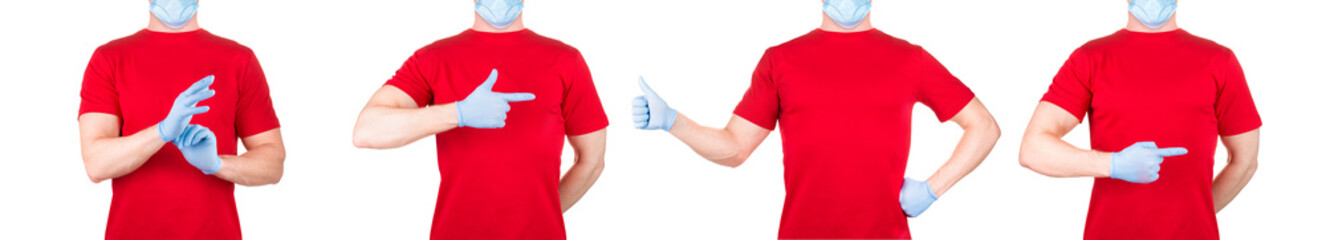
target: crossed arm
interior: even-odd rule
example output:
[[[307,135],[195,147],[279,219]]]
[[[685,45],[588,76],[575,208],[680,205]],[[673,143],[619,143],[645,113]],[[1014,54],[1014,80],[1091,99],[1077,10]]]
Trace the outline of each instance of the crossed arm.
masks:
[[[354,145],[359,148],[382,149],[398,148],[423,138],[457,128],[458,122],[455,103],[420,107],[404,92],[393,86],[384,86],[373,96],[361,113],[354,129],[353,138]],[[562,178],[558,189],[563,212],[567,210],[579,200],[597,180],[604,167],[604,158],[606,147],[606,128],[592,133],[567,137],[575,153],[575,163]]]
[[[1063,178],[1070,177],[1110,177],[1111,153],[1077,148],[1061,139],[1080,123],[1075,116],[1054,104],[1046,102],[1040,102],[1036,109],[1024,135],[1019,153],[1019,161],[1021,165],[1046,176]]]
[[[1051,103],[1041,102],[1037,108],[1024,136],[1019,158],[1022,165],[1036,172],[1053,177],[1110,177],[1110,153],[1076,148],[1061,139],[1079,123],[1075,116]],[[1251,179],[1256,170],[1260,130],[1256,129],[1248,132],[1222,137],[1221,141],[1227,148],[1229,157],[1228,164],[1213,181],[1212,187],[1214,211],[1218,212],[1230,203]]]
[[[81,149],[83,160],[89,179],[95,183],[127,175],[143,165],[146,161],[166,144],[158,135],[157,126],[152,126],[128,136],[121,136],[120,117],[103,113],[89,113],[79,116]],[[279,128],[240,139],[248,151],[240,156],[224,155],[220,156],[223,162],[222,168],[214,175],[234,183],[247,186],[256,186],[278,183],[282,177],[285,152]]]

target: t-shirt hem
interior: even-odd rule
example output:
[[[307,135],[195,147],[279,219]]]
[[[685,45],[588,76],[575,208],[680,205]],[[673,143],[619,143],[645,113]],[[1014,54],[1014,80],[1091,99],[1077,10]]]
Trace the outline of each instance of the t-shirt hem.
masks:
[[[567,132],[567,136],[578,136],[587,134],[602,130],[607,128],[609,124],[605,122],[605,123],[598,125],[597,127],[581,129],[572,130],[568,129]]]
[[[966,106],[970,104],[975,97],[975,95],[971,93],[968,93],[964,102],[962,100],[960,105],[956,104],[952,107],[944,108],[942,109],[952,109],[954,110],[941,111],[937,111],[937,117],[941,123],[949,121],[959,113],[964,110],[965,110]]]

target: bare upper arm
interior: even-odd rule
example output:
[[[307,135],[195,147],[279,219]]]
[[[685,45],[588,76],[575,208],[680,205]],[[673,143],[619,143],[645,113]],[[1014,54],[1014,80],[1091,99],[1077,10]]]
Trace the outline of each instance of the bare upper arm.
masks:
[[[1221,141],[1231,156],[1231,161],[1255,161],[1255,157],[1257,156],[1259,150],[1260,128],[1243,133],[1234,135],[1224,136],[1221,137]]]
[[[725,130],[729,132],[740,147],[743,153],[750,153],[773,131],[770,129],[766,129],[737,115],[733,115],[725,129]]]
[[[412,108],[417,108],[421,107],[406,93],[397,87],[389,85],[385,85],[378,90],[370,99],[366,107]]]
[[[606,128],[592,132],[574,136],[568,136],[568,142],[579,154],[582,150],[588,152],[590,151],[602,153],[606,147]]]
[[[974,98],[950,120],[955,123],[966,129],[976,126],[996,126],[996,130],[998,130],[996,121],[985,107],[977,98]]]
[[[1049,134],[1056,137],[1062,137],[1068,133],[1074,128],[1081,123],[1075,116],[1057,105],[1047,102],[1042,101],[1038,105],[1028,126],[1026,131],[1026,135],[1039,134]]]
[[[241,140],[247,150],[263,146],[274,146],[284,152],[283,140],[280,129],[276,128],[271,130],[241,138]]]
[[[119,137],[121,132],[120,117],[110,114],[92,112],[79,115],[80,137],[81,142],[86,146],[89,142],[94,141],[99,139]]]

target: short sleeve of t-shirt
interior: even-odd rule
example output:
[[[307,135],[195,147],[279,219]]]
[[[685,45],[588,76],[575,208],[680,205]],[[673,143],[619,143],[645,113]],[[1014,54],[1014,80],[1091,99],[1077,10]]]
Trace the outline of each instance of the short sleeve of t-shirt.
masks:
[[[754,71],[750,85],[743,98],[733,113],[759,126],[769,130],[773,130],[779,117],[780,108],[777,88],[774,82],[773,75],[773,59],[775,58],[773,48],[767,50]]]
[[[565,131],[568,136],[577,136],[600,130],[608,126],[608,120],[602,106],[586,62],[578,51],[573,51],[558,62],[563,64],[561,68],[564,87],[564,93],[561,107],[565,124]]]
[[[110,114],[120,117],[121,115],[118,92],[116,89],[114,76],[112,73],[113,63],[103,51],[97,50],[93,55],[85,71],[84,78],[82,83],[81,98],[79,113],[80,116],[84,114],[94,112]]]
[[[1222,65],[1223,71],[1217,80],[1219,88],[1215,106],[1219,134],[1223,136],[1235,135],[1243,133],[1259,128],[1262,122],[1253,100],[1241,66],[1233,52],[1227,52],[1227,59],[1217,63]]]
[[[1075,116],[1080,122],[1084,120],[1086,113],[1090,106],[1092,97],[1091,87],[1091,71],[1090,58],[1080,49],[1073,53],[1062,67],[1054,78],[1052,83],[1047,92],[1043,97],[1042,101],[1054,104],[1065,110]]]
[[[238,98],[236,104],[236,124],[235,129],[239,137],[246,137],[265,132],[280,127],[279,121],[275,112],[270,94],[270,90],[263,71],[256,57],[251,55],[248,59],[240,73],[238,81]]]
[[[919,81],[917,93],[917,100],[932,109],[939,121],[944,122],[949,120],[966,107],[974,97],[972,91],[953,75],[936,59],[923,49],[918,49],[918,57],[914,59],[919,75]]]
[[[459,101],[451,94],[444,94],[451,92],[445,89],[433,89],[437,87],[447,87],[451,84],[433,84],[434,82],[443,81],[446,79],[429,79],[433,76],[429,73],[438,73],[435,70],[439,64],[426,58],[424,50],[420,50],[407,60],[403,65],[386,84],[397,88],[401,90],[411,97],[419,107],[424,107],[430,105],[433,101],[435,94],[444,93],[437,96],[443,98],[438,102],[452,102]]]

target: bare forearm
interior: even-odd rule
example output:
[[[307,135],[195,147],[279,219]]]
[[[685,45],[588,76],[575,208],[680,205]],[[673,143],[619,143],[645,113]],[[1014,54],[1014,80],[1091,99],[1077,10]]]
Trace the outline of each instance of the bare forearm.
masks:
[[[1231,136],[1225,136],[1221,138],[1229,154],[1228,164],[1216,177],[1212,185],[1212,192],[1215,212],[1219,212],[1229,204],[1251,180],[1257,168],[1260,129]]]
[[[220,156],[223,162],[222,167],[214,176],[244,186],[258,186],[278,183],[282,179],[285,154],[281,146],[267,145],[249,149],[246,153],[237,156],[233,155],[224,155]]]
[[[559,184],[559,195],[563,213],[573,206],[582,198],[598,179],[604,167],[602,156],[599,156],[597,161],[584,159],[585,157],[577,155],[576,164],[572,166],[568,172],[563,176]]]
[[[376,106],[366,107],[360,115],[354,130],[353,137],[355,146],[361,148],[383,149],[400,147],[426,137],[456,128],[458,124],[455,105],[450,103],[445,105],[436,105],[423,108],[396,108]]]
[[[155,125],[129,136],[92,139],[85,141],[82,148],[82,154],[88,176],[92,182],[98,182],[123,176],[132,172],[141,166],[166,143],[159,136]]]
[[[1045,133],[1037,133],[1029,131],[1024,138],[1020,153],[1020,161],[1023,166],[1041,174],[1053,177],[1110,177],[1111,153],[1090,150],[1080,149],[1055,136]]]
[[[702,157],[718,164],[730,167],[737,167],[745,160],[749,153],[742,151],[741,146],[737,141],[732,132],[722,129],[708,127],[700,125],[682,114],[678,114],[675,124],[670,132],[673,135],[691,148]]]
[[[1219,212],[1231,202],[1251,180],[1256,170],[1256,166],[1255,162],[1243,161],[1231,161],[1231,163],[1224,168],[1215,179],[1212,186],[1214,206],[1216,212]]]
[[[942,196],[961,179],[974,170],[989,154],[1000,136],[1000,131],[997,125],[991,120],[989,124],[967,128],[949,160],[928,179],[930,185],[936,196]]]

